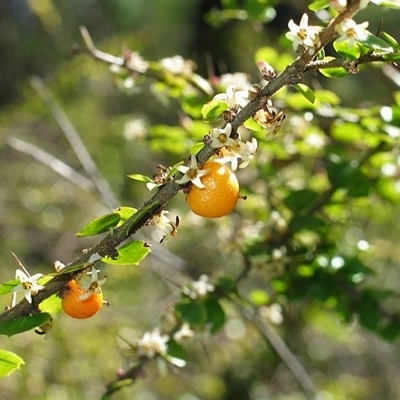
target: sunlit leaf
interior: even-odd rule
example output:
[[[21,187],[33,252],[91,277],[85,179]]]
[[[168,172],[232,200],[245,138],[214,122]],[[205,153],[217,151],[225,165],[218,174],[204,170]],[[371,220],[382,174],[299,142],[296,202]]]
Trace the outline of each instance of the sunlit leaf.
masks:
[[[141,241],[134,241],[129,243],[128,243],[118,249],[118,256],[115,260],[108,256],[103,257],[102,261],[108,264],[117,265],[138,265],[151,251],[149,246],[145,242]]]
[[[48,313],[52,315],[57,314],[61,311],[61,298],[56,294],[53,295],[47,298],[39,304],[39,309],[43,312],[44,312]]]
[[[308,8],[312,11],[318,11],[325,8],[329,7],[330,3],[329,0],[316,0],[309,4]]]
[[[223,112],[229,109],[229,105],[226,101],[215,99],[214,99],[209,102],[205,104],[202,108],[201,112],[204,120],[209,121],[214,121],[214,120],[222,118],[222,116]]]
[[[116,227],[121,218],[119,214],[114,212],[97,218],[89,223],[80,231],[75,235],[78,237],[83,237],[96,235],[110,230],[111,229]]]
[[[398,0],[371,0],[371,3],[373,3],[379,6],[381,6],[391,8],[400,9],[400,4]]]
[[[351,46],[350,41],[347,40],[343,41],[336,41],[332,44],[338,54],[347,59],[355,60],[359,58],[361,54],[361,51],[357,43],[353,43]]]
[[[0,334],[2,335],[11,336],[27,331],[31,330],[43,324],[51,319],[51,315],[47,313],[40,313],[35,315],[20,317],[7,321],[0,323]]]
[[[147,183],[152,182],[153,182],[153,179],[147,176],[140,174],[130,174],[126,176],[134,180]]]
[[[358,41],[362,43],[371,49],[385,51],[393,51],[393,48],[384,40],[374,35],[370,34],[369,33],[366,39],[358,39]]]
[[[392,53],[384,54],[382,57],[386,60],[392,62],[399,62],[400,60],[400,52],[395,52],[397,53]]]
[[[12,352],[4,350],[0,350],[0,377],[4,377],[9,375],[16,370],[20,369],[20,367],[24,364],[25,364],[24,360],[16,354]]]
[[[13,288],[17,286],[21,283],[18,279],[14,279],[7,282],[0,284],[0,295],[8,294],[12,292]]]
[[[385,40],[393,49],[394,50],[398,52],[400,49],[400,45],[396,39],[389,34],[385,32],[381,32],[380,35],[384,41]]]
[[[340,67],[333,67],[331,68],[324,68],[319,70],[320,73],[325,76],[329,78],[339,79],[344,77],[347,76],[348,73],[347,72],[344,68]]]
[[[302,94],[310,103],[314,103],[314,102],[316,98],[314,91],[306,85],[302,84],[296,84],[294,86],[298,92]]]

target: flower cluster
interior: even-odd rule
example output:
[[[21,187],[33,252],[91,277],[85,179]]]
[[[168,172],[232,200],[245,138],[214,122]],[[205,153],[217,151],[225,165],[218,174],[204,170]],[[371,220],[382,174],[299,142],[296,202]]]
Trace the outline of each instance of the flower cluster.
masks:
[[[286,37],[293,42],[293,49],[296,51],[300,45],[301,46],[308,51],[310,55],[314,55],[316,51],[320,45],[320,41],[319,34],[322,30],[322,27],[318,26],[308,25],[308,14],[303,14],[299,25],[295,24],[292,18],[289,22],[288,25],[290,32],[286,33]]]
[[[189,284],[183,288],[182,292],[186,295],[193,299],[201,298],[207,295],[207,293],[212,292],[216,289],[215,288],[214,286],[210,281],[208,276],[203,274],[204,275],[201,275],[198,281],[194,281]]]

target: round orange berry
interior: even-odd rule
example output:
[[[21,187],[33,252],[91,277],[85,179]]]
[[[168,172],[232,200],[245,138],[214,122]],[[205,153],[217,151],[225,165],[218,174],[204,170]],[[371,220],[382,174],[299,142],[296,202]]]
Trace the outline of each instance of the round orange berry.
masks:
[[[89,318],[97,313],[103,305],[103,295],[99,286],[96,291],[97,292],[80,287],[76,280],[71,280],[67,285],[62,294],[62,308],[65,313],[71,317],[79,319]]]
[[[239,184],[237,178],[230,168],[223,164],[212,161],[207,161],[201,168],[208,171],[205,175],[201,177],[201,181],[206,187],[201,189],[193,184],[190,190],[186,197],[186,201],[193,212],[200,216],[210,218],[218,218],[230,214],[234,209],[239,197]]]

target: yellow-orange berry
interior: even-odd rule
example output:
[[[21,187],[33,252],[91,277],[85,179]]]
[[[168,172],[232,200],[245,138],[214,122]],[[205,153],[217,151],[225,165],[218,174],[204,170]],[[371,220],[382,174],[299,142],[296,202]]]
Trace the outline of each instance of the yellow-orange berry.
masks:
[[[71,280],[67,285],[62,294],[62,308],[65,313],[71,317],[79,319],[89,318],[97,313],[103,305],[103,295],[99,286],[96,292],[80,287],[78,283],[74,280]]]
[[[193,212],[200,216],[210,218],[218,218],[230,214],[234,209],[239,197],[239,184],[237,178],[230,168],[223,164],[212,161],[207,161],[202,167],[203,170],[207,170],[207,174],[201,177],[201,181],[206,188],[200,188],[194,185],[190,189],[186,197],[186,201]]]

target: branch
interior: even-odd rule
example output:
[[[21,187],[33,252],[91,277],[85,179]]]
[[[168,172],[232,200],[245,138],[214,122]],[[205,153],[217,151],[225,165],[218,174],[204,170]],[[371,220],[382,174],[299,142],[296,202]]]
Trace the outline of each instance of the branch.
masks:
[[[51,93],[47,88],[42,80],[39,77],[35,76],[31,78],[31,84],[51,112],[71,146],[84,169],[88,173],[106,205],[112,209],[116,208],[119,203],[108,183],[101,175],[95,163],[89,153],[80,136],[71,122],[65,113],[55,100]]]
[[[296,357],[279,335],[269,326],[261,320],[260,316],[253,310],[246,309],[241,306],[242,315],[248,320],[254,323],[261,334],[268,342],[291,371],[301,386],[308,399],[312,399],[316,398],[316,391],[313,383],[309,375]]]
[[[54,171],[62,176],[80,188],[88,192],[93,191],[94,187],[93,182],[88,179],[65,163],[37,146],[12,136],[7,136],[5,141],[11,148],[32,157],[43,164],[50,167]]]
[[[33,299],[32,305],[23,300],[13,308],[0,315],[0,322],[35,312],[39,303],[50,296],[60,291],[76,272],[84,269],[99,261],[104,255],[114,258],[118,256],[118,246],[129,238],[142,227],[156,214],[160,212],[164,207],[182,188],[176,181],[182,177],[182,173],[178,173],[170,180],[148,201],[143,205],[141,209],[123,224],[90,249],[81,254],[78,258],[70,263],[64,271],[49,282]],[[232,126],[232,135],[236,135],[237,129],[249,118],[253,116],[263,106],[265,99],[270,97],[279,90],[285,86],[299,83],[302,79],[301,74],[305,72],[307,67],[315,57],[305,50],[299,57],[280,74],[268,82],[256,98],[248,103],[236,116],[231,122]],[[326,46],[336,35],[335,26],[347,18],[351,18],[358,10],[359,0],[351,1],[347,8],[334,19],[330,23],[321,33],[320,38],[321,43],[320,48]],[[81,32],[88,51],[95,59],[111,64],[124,65],[124,60],[119,57],[115,57],[100,51],[95,47],[87,30],[81,26]],[[54,109],[53,115],[60,118],[59,124],[66,129],[65,134],[75,132],[73,127],[55,102],[51,101],[48,105]],[[217,151],[207,143],[197,155],[198,162],[204,163]],[[40,85],[40,81],[36,80],[34,84],[38,87],[42,95],[49,96]],[[93,172],[90,161],[86,160],[88,169]]]

